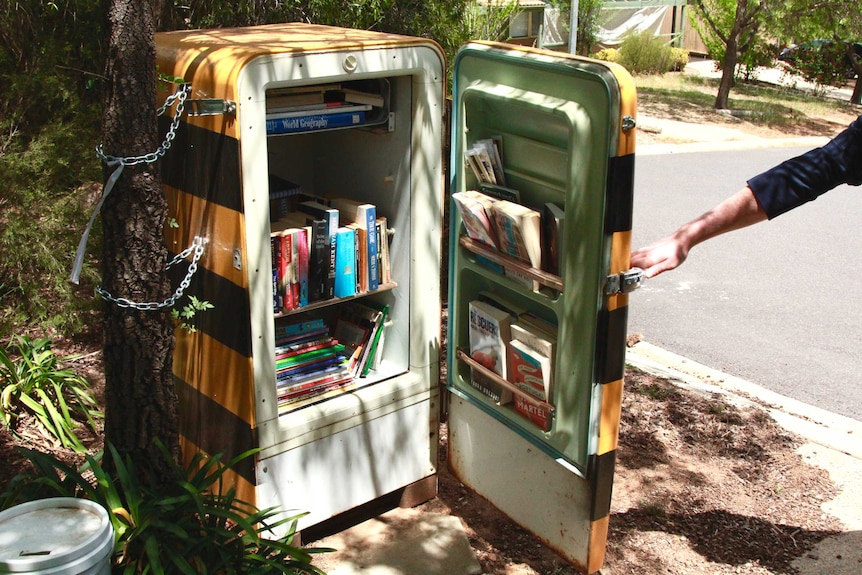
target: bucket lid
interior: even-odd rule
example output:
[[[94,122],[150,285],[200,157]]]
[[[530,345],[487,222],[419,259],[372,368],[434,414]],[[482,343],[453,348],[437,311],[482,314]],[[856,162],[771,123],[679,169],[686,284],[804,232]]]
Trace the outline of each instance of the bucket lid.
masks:
[[[107,550],[113,547],[113,531],[106,509],[91,501],[74,498],[50,498],[23,503],[0,513],[0,573],[78,573],[95,563],[105,558]],[[73,565],[82,570],[67,570]]]

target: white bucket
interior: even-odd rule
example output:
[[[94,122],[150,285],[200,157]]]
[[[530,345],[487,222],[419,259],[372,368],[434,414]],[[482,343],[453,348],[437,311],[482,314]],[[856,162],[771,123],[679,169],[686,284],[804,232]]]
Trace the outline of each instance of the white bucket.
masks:
[[[114,545],[114,533],[106,510],[101,506],[88,500],[73,498],[50,498],[20,504],[0,513],[0,574],[19,573],[50,575],[111,575],[111,558]]]

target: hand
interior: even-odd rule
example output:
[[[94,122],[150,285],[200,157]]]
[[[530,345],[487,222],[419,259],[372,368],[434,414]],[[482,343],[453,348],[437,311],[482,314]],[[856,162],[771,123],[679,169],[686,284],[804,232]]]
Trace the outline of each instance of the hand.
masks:
[[[633,251],[631,255],[631,267],[643,268],[646,278],[652,278],[666,271],[674,269],[683,263],[688,256],[689,247],[675,234],[642,248]]]

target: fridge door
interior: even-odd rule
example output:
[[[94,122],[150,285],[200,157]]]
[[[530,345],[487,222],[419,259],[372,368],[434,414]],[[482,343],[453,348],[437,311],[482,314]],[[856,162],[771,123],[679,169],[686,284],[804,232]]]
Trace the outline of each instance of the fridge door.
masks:
[[[477,189],[502,198],[517,192],[517,202],[540,213],[551,203],[564,213],[557,263],[526,263],[500,256],[506,241],[497,236],[498,250],[488,250],[478,241],[471,241],[458,207],[450,200],[450,244],[448,346],[450,404],[448,430],[449,467],[464,482],[587,573],[596,572],[603,562],[619,423],[625,346],[627,295],[621,290],[629,264],[634,150],[635,91],[630,76],[620,66],[557,53],[494,43],[469,43],[459,51],[454,66],[450,194]],[[471,353],[471,303],[487,300],[505,303],[513,317],[525,312],[556,326],[556,343],[550,358],[551,386],[548,395],[537,399],[483,371]],[[503,166],[495,187],[481,184],[482,166],[470,167],[471,150],[484,141],[497,148]],[[503,397],[486,393],[488,380]],[[516,380],[517,365],[509,365],[509,380]],[[486,385],[475,385],[474,372],[481,373]],[[546,240],[541,243],[544,255],[552,248]],[[545,214],[543,226],[553,219]]]

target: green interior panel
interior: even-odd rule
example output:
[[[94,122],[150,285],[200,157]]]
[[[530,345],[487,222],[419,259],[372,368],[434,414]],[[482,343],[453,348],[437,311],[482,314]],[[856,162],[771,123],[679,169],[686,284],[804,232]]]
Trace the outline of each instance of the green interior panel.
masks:
[[[594,397],[597,316],[603,302],[602,287],[607,272],[611,238],[604,233],[606,175],[619,114],[619,97],[614,78],[605,68],[589,62],[531,52],[502,49],[499,45],[469,44],[459,52],[454,66],[451,193],[480,188],[471,170],[465,167],[464,153],[476,140],[500,136],[507,186],[520,190],[520,203],[540,211],[545,202],[554,202],[565,208],[565,237],[560,240],[564,257],[561,277],[565,286],[562,292],[545,289],[533,293],[482,265],[475,255],[457,244],[463,228],[457,209],[450,205],[449,389],[479,406],[546,451],[584,470],[597,427]],[[551,429],[546,433],[516,412],[512,406],[499,406],[470,386],[470,367],[457,360],[456,349],[469,350],[468,304],[483,290],[495,291],[559,325],[553,402],[556,410]]]

